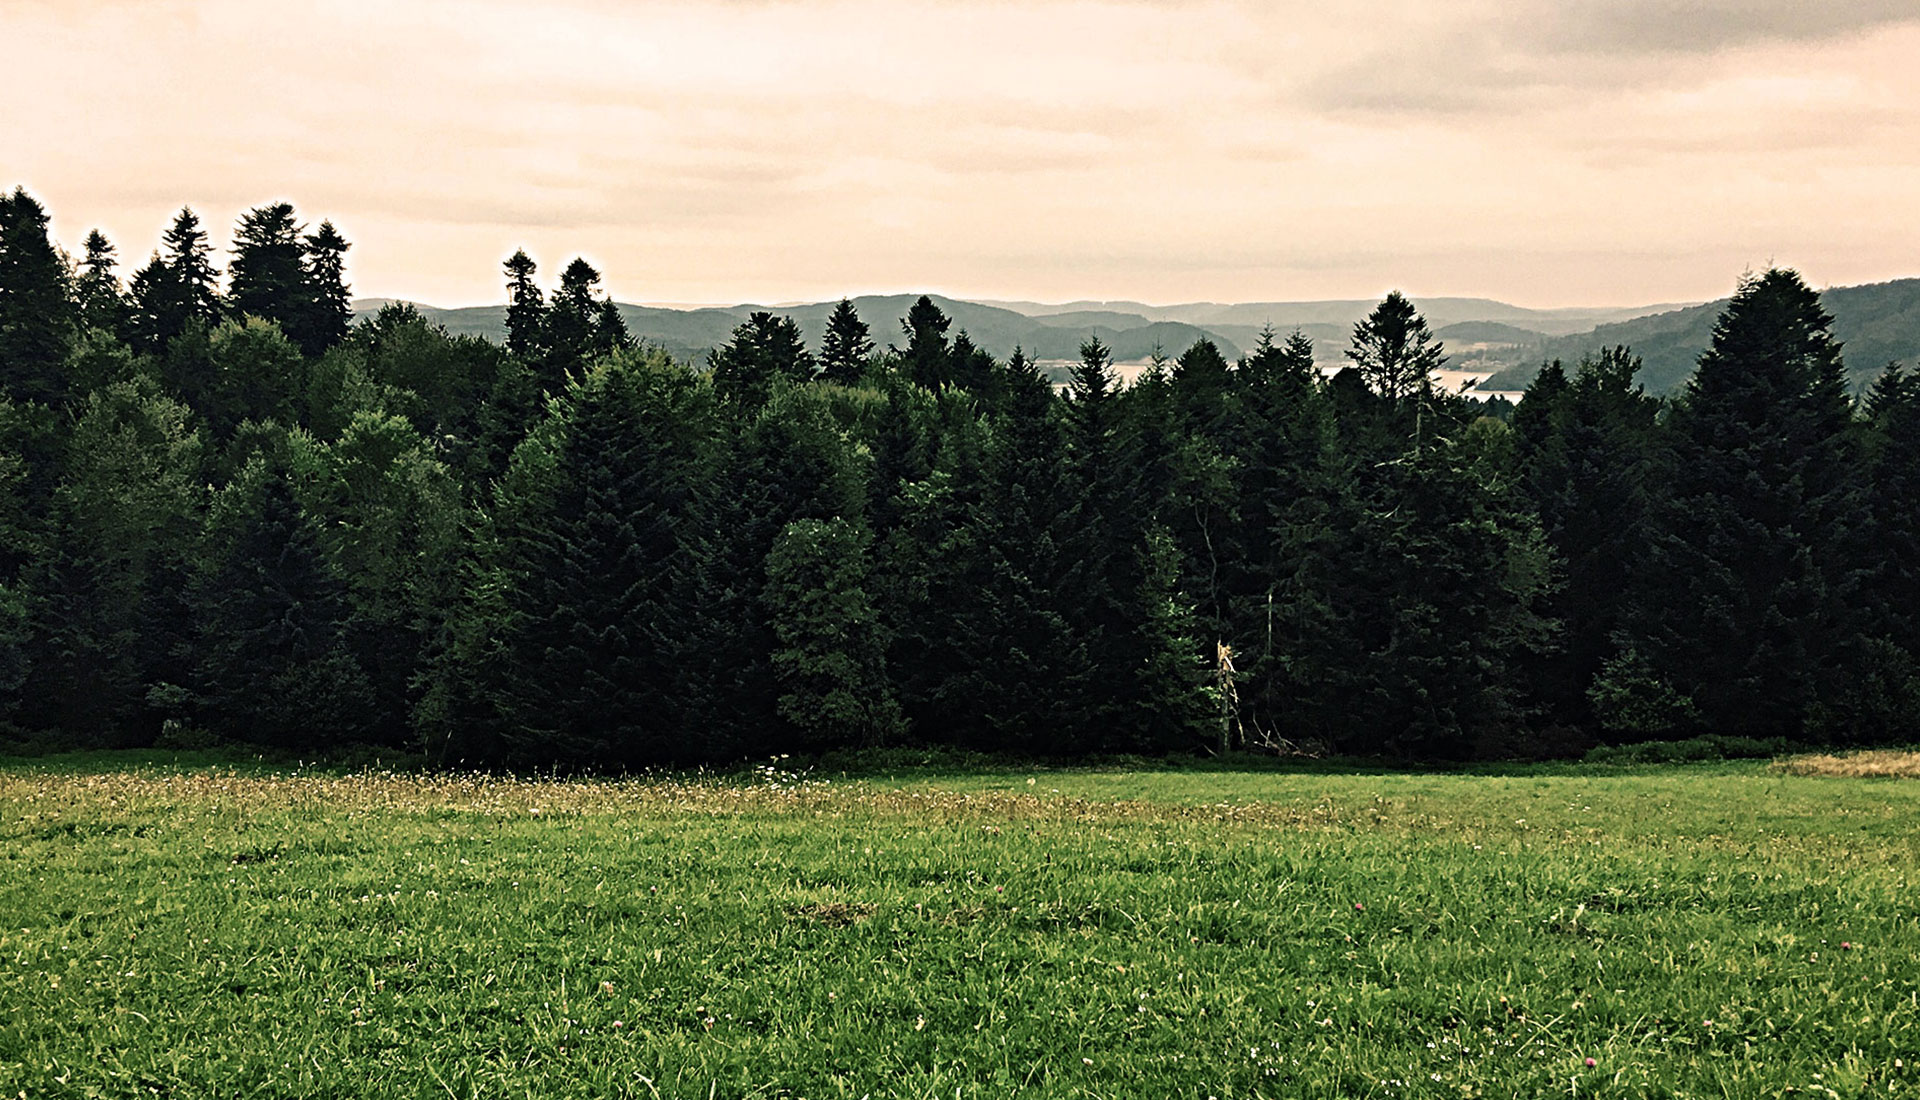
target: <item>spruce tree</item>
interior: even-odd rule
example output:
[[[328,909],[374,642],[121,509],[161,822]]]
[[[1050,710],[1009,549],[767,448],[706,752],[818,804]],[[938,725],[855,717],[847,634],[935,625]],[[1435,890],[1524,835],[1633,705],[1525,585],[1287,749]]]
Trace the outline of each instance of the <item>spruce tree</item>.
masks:
[[[1361,322],[1353,328],[1351,347],[1345,352],[1369,387],[1381,396],[1394,401],[1415,396],[1427,387],[1431,373],[1445,363],[1443,344],[1434,341],[1427,324],[1409,300],[1394,290]]]
[[[127,314],[127,304],[114,269],[117,265],[114,245],[97,230],[91,230],[84,242],[85,255],[75,287],[79,321],[83,327],[118,336],[124,331]]]
[[[256,317],[276,323],[291,338],[298,340],[305,321],[312,315],[312,301],[302,247],[302,228],[295,220],[292,204],[281,202],[257,207],[243,214],[235,228],[232,259],[228,271],[228,305],[233,314]]]
[[[318,230],[302,238],[305,281],[305,311],[294,331],[289,333],[309,357],[317,356],[345,340],[352,322],[351,294],[345,277],[345,254],[351,246],[330,221],[323,221]]]
[[[21,187],[10,195],[0,194],[0,389],[15,399],[57,405],[67,398],[61,367],[74,333],[76,318],[66,263],[48,235],[48,215],[42,206]]]
[[[1695,704],[1708,729],[1757,735],[1801,735],[1816,705],[1837,681],[1847,580],[1840,539],[1857,521],[1853,476],[1858,468],[1842,357],[1819,297],[1792,271],[1775,269],[1744,281],[1714,326],[1712,341],[1671,418],[1675,450],[1670,486],[1641,574],[1649,583],[1637,606],[1633,642],[1662,680]]]
[[[709,610],[690,603],[691,502],[709,473],[713,421],[706,392],[697,377],[655,353],[626,352],[595,361],[551,404],[546,418],[515,451],[482,529],[478,565],[420,718],[427,746],[449,759],[483,760],[519,765],[617,769],[725,758],[724,740],[705,717],[716,700],[695,690],[693,668]]]
[[[734,330],[728,342],[709,353],[708,366],[715,393],[722,406],[744,421],[751,421],[779,387],[811,381],[816,370],[812,356],[806,349],[798,325],[790,318],[758,310]]]
[[[531,368],[544,362],[546,346],[546,307],[543,293],[535,281],[537,265],[522,249],[517,251],[503,263],[503,270],[507,277],[506,346],[509,353]],[[551,381],[543,378],[542,382],[550,385]]]
[[[930,390],[938,390],[952,383],[951,345],[946,334],[952,322],[926,295],[921,295],[901,322],[902,333],[908,338],[906,349],[893,349],[900,360],[899,368],[909,380]]]
[[[851,300],[842,298],[828,319],[820,355],[821,374],[826,381],[845,386],[855,386],[862,380],[875,347],[869,326],[861,320]]]
[[[864,532],[845,518],[795,520],[783,529],[768,554],[763,601],[775,642],[770,662],[777,693],[776,712],[793,729],[792,747],[812,752],[844,747],[868,747],[893,741],[903,733],[904,719],[885,668],[887,642],[867,587],[867,547]]]

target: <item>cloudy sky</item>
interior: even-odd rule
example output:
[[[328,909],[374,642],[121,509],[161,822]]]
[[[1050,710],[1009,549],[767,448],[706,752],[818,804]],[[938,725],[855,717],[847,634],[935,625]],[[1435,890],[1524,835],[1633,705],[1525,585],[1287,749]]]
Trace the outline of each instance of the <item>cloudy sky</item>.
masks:
[[[1628,304],[1719,297],[1748,269],[1791,264],[1818,286],[1920,275],[1920,7],[1911,0],[1380,0],[1371,3],[969,2],[965,0],[626,2],[147,0],[0,0],[0,185],[24,184],[47,205],[68,248],[97,225],[137,264],[153,250],[174,209],[191,203],[224,239],[240,210],[280,198],[348,235],[355,292],[457,305],[501,300],[500,259],[524,245],[551,279],[571,255],[587,254],[622,301],[778,301],[925,288],[970,297],[1171,301],[1366,298],[1397,286],[1417,295],[1485,295],[1533,306]]]

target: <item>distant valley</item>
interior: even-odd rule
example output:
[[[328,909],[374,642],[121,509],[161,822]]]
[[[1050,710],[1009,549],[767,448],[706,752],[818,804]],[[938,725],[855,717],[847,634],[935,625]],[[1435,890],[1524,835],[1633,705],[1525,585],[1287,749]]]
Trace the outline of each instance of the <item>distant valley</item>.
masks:
[[[967,301],[932,295],[935,302],[974,343],[1002,359],[1018,348],[1045,364],[1077,360],[1081,342],[1094,335],[1111,348],[1116,364],[1143,365],[1157,352],[1173,357],[1202,337],[1213,340],[1230,360],[1252,349],[1267,326],[1282,334],[1298,329],[1315,341],[1317,359],[1328,368],[1340,364],[1354,326],[1378,303],[1371,300],[1184,304],[1159,306],[1130,301],[1080,301],[1052,304],[1022,301]],[[1627,344],[1646,360],[1640,379],[1652,393],[1670,393],[1685,383],[1725,301],[1618,308],[1529,309],[1487,299],[1445,297],[1414,300],[1449,352],[1449,370],[1480,378],[1481,391],[1522,390],[1546,360],[1572,362],[1607,345]],[[1891,360],[1912,358],[1920,349],[1920,278],[1864,286],[1833,288],[1823,293],[1856,385],[1864,384]],[[795,318],[809,343],[817,345],[835,301],[775,307],[749,304],[726,307],[675,308],[621,304],[619,308],[632,334],[682,359],[700,361],[754,311],[766,309]],[[414,302],[423,315],[454,333],[503,338],[505,305],[445,309]],[[902,341],[900,321],[918,294],[856,296],[853,303],[881,346]],[[360,299],[353,304],[356,316],[371,315],[392,299]]]

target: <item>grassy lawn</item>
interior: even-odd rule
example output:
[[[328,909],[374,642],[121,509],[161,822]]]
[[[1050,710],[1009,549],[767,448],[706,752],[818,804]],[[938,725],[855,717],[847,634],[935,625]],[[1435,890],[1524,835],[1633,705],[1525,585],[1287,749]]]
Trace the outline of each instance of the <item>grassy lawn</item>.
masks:
[[[1431,775],[1209,770],[1016,771],[817,778],[772,770],[732,779],[573,783],[125,764],[91,759],[0,768],[0,1096],[661,1097],[1097,1096],[1101,1097],[1920,1096],[1920,782],[1786,773],[1758,765]]]

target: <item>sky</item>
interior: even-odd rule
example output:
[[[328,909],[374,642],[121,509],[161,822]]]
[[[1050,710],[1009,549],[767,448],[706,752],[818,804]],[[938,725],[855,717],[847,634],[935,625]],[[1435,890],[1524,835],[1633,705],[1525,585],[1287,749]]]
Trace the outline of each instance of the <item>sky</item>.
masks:
[[[224,246],[244,209],[285,199],[312,225],[329,218],[348,237],[354,292],[456,307],[502,300],[501,260],[524,246],[550,285],[572,256],[586,255],[620,301],[718,303],[824,300],[845,294],[930,290],[968,298],[1174,302],[1374,298],[1395,287],[1414,295],[1484,296],[1535,307],[1698,301],[1726,295],[1744,272],[1791,265],[1817,287],[1920,276],[1920,3],[1907,0],[1384,0],[1364,4],[863,0],[653,2],[433,0],[0,0],[0,186],[24,185],[52,211],[54,235],[71,251],[96,226],[138,267],[182,204],[192,205]]]

